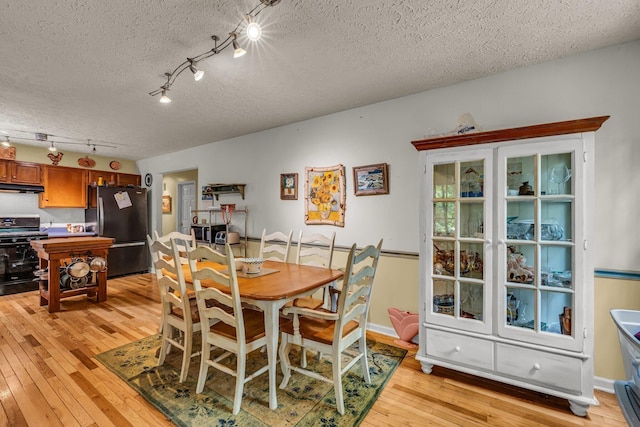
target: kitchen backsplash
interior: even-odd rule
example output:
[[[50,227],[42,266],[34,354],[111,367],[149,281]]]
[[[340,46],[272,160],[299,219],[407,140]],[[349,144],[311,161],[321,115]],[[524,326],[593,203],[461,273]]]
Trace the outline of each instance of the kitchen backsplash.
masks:
[[[70,223],[75,225],[78,224],[83,225],[85,220],[84,215],[84,209],[72,208],[58,208],[40,209],[38,206],[38,194],[0,192],[0,217],[16,215],[39,215],[40,219],[41,227],[58,226],[65,226]]]

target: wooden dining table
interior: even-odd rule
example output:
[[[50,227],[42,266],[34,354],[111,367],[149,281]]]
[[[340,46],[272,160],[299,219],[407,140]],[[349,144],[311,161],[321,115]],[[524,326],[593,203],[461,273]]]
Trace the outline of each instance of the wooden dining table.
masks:
[[[264,312],[265,332],[267,339],[267,347],[269,382],[269,409],[277,409],[276,380],[277,355],[279,332],[280,309],[286,304],[296,298],[307,296],[312,294],[320,288],[341,278],[344,274],[340,270],[271,261],[265,261],[262,268],[262,274],[249,275],[238,271],[238,285],[241,301],[256,306]],[[198,263],[199,268],[211,267],[217,270],[226,269],[226,267],[210,261],[203,261]],[[190,270],[188,265],[182,265],[186,283],[192,283]],[[218,286],[210,281],[203,281],[202,286]],[[229,289],[221,289],[227,293]]]

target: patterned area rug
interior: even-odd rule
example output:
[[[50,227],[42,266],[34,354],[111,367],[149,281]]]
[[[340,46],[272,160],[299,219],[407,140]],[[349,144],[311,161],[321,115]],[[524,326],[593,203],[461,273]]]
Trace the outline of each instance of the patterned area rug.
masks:
[[[345,405],[345,415],[340,415],[336,410],[333,385],[293,372],[286,390],[278,389],[278,407],[275,411],[268,408],[268,374],[264,373],[245,384],[241,412],[236,416],[231,415],[235,378],[209,367],[209,377],[202,394],[195,393],[200,357],[192,357],[188,379],[182,383],[178,382],[181,360],[181,351],[174,349],[168,356],[163,366],[157,367],[157,355],[161,344],[160,335],[154,335],[118,348],[96,355],[97,359],[130,385],[178,426],[358,426],[405,355],[407,350],[368,340],[367,344],[371,385],[363,381],[359,362],[343,378]],[[315,354],[307,352],[308,368],[326,375],[331,373],[331,358],[323,357],[319,362]],[[250,353],[247,365],[247,373],[253,372],[263,364],[267,354],[257,351]],[[299,353],[292,350],[290,357],[293,364],[299,365]],[[277,384],[281,383],[282,375],[278,365],[277,374]],[[229,364],[235,366],[235,357],[229,357]],[[193,348],[199,348],[200,343],[196,342]]]

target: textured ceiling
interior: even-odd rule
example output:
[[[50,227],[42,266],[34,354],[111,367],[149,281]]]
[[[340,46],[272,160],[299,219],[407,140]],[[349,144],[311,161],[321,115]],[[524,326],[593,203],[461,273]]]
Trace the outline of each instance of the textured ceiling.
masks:
[[[27,0],[0,2],[0,128],[13,137],[32,138],[34,131],[112,145],[118,148],[98,147],[98,154],[136,160],[287,124],[593,49],[640,39],[640,0],[378,0],[285,0],[264,10],[257,18],[264,28],[262,41],[250,44],[243,35],[240,39],[248,54],[234,61],[231,48],[198,64],[206,73],[202,81],[194,82],[188,70],[177,79],[169,94],[174,102],[162,105],[148,94],[165,83],[164,72],[170,72],[187,58],[214,48],[210,35],[226,36],[259,0]],[[17,139],[21,143],[44,144]]]

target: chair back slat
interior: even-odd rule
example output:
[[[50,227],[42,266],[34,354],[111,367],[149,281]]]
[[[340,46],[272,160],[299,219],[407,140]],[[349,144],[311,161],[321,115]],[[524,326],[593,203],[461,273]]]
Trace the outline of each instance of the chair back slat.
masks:
[[[336,233],[334,231],[329,237],[319,233],[315,233],[304,237],[302,230],[300,231],[297,246],[296,263],[298,264],[322,267],[330,268],[332,263],[335,238]]]
[[[288,235],[278,231],[268,234],[266,233],[266,229],[263,229],[259,252],[261,257],[266,260],[270,260],[282,262],[288,262],[289,255],[292,237],[292,230],[289,231]]]

